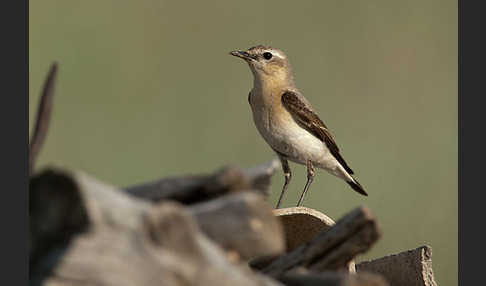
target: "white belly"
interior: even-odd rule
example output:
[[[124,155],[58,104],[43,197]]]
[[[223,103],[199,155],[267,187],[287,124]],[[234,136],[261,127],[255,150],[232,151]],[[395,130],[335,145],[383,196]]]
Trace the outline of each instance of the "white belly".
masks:
[[[254,122],[259,132],[268,144],[275,150],[286,155],[288,160],[305,165],[307,161],[311,161],[314,166],[322,168],[334,172],[338,166],[338,162],[332,155],[324,142],[323,142],[300,126],[291,118],[290,114],[282,116],[272,116],[272,112],[264,109],[253,110],[253,116]]]

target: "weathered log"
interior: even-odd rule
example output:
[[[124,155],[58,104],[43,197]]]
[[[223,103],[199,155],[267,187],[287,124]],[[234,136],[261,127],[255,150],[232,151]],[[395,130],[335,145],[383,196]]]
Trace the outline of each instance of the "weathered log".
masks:
[[[336,224],[329,229],[322,231],[313,239],[309,242],[297,248],[288,254],[282,255],[261,271],[273,277],[278,277],[285,272],[300,266],[305,267],[314,271],[337,270],[342,270],[346,269],[346,265],[357,255],[366,251],[376,242],[380,235],[375,218],[368,209],[363,206],[352,211],[339,220]]]
[[[303,274],[295,273],[284,273],[278,280],[288,286],[387,286],[389,285],[385,279],[380,275],[365,272],[357,274],[349,274],[337,272],[324,272],[320,273],[307,273]]]
[[[244,260],[248,260],[255,257],[263,255],[274,255],[283,253],[285,244],[282,227],[279,221],[272,213],[272,207],[263,200],[262,196],[253,192],[243,192],[233,195],[228,195],[206,202],[193,205],[188,208],[189,212],[195,217],[198,224],[203,232],[220,246]]]
[[[369,261],[362,262],[356,265],[358,272],[366,271],[383,275],[389,282],[392,286],[436,286],[432,266],[432,249],[428,246],[421,246],[421,247],[411,250]]]
[[[154,202],[165,200],[174,200],[186,204],[190,204],[208,200],[233,192],[252,189],[257,191],[264,195],[268,195],[270,180],[272,176],[279,166],[277,160],[273,160],[260,166],[244,170],[234,166],[226,167],[210,175],[192,175],[177,177],[166,178],[151,182],[124,188],[126,192],[136,197]]]
[[[44,171],[34,178],[31,185],[32,206],[36,211],[31,214],[31,224],[33,231],[31,235],[32,245],[39,245],[38,237],[43,237],[48,246],[32,266],[30,285],[182,285],[281,285],[274,280],[252,272],[246,268],[231,263],[224,251],[210,240],[200,230],[194,217],[187,209],[176,203],[152,204],[127,195],[118,189],[99,182],[83,173],[58,170]],[[70,223],[75,226],[73,230],[64,234],[59,232]],[[56,234],[61,236],[66,235],[66,243],[59,243],[54,239]],[[70,212],[77,209],[77,215],[70,216]]]

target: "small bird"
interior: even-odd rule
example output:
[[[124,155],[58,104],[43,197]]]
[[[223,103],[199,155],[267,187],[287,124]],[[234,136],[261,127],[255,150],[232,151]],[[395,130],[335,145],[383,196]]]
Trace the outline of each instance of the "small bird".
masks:
[[[301,206],[305,196],[313,180],[315,173],[314,167],[323,169],[331,174],[344,180],[358,193],[367,196],[363,188],[353,176],[354,172],[345,162],[333,137],[329,130],[314,110],[309,102],[299,91],[295,86],[291,67],[286,55],[280,50],[267,46],[259,45],[244,51],[239,50],[230,52],[231,55],[241,58],[247,62],[254,76],[253,88],[248,95],[248,100],[252,110],[254,122],[259,132],[264,139],[277,154],[281,162],[285,180],[276,208],[280,206],[281,202],[292,176],[288,160],[307,166],[307,181],[297,205]]]

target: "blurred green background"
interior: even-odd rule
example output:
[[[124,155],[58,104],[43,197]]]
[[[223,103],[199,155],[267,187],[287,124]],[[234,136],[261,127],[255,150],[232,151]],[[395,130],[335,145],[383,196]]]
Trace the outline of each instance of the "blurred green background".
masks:
[[[351,190],[348,185],[323,171],[319,172],[304,203],[336,219],[359,205],[367,205],[376,214],[383,231],[383,237],[370,252],[359,259],[371,259],[428,244],[433,248],[433,266],[439,285],[457,285],[457,45],[457,1],[422,0],[326,1],[165,1],[161,0],[127,1],[102,0],[94,1],[30,0],[30,94],[29,109],[31,129],[42,84],[52,61],[59,61],[60,69],[51,127],[37,165],[58,164],[85,171],[105,181],[122,187],[166,176],[188,173],[211,172],[226,164],[249,167],[271,160],[274,155],[258,134],[252,120],[247,95],[252,85],[252,74],[244,62],[228,55],[230,50],[247,48],[257,44],[271,45],[285,51],[293,64],[297,86],[310,101],[334,134],[343,154],[370,196],[362,197]],[[294,206],[306,180],[305,167],[290,163],[294,177],[283,206]],[[279,172],[273,179],[271,203],[275,202],[283,184],[283,175]]]

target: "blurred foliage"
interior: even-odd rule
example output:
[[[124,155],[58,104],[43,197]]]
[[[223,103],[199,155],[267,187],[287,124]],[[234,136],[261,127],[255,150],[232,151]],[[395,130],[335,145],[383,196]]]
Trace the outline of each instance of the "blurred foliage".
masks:
[[[187,173],[210,172],[227,163],[247,167],[270,160],[274,155],[255,130],[246,96],[252,85],[252,76],[246,64],[228,55],[230,50],[247,48],[257,44],[266,44],[285,50],[293,65],[297,84],[334,134],[344,156],[369,194],[367,198],[358,195],[340,180],[324,172],[319,171],[304,204],[322,211],[335,219],[362,203],[369,206],[377,216],[384,234],[378,244],[361,259],[370,259],[427,244],[433,248],[434,271],[439,285],[457,285],[457,146],[457,2],[433,0],[393,1],[380,0],[364,1],[163,1],[159,0],[131,1],[73,1],[30,1],[30,96],[29,109],[31,128],[42,84],[51,62],[57,59],[60,69],[51,127],[37,167],[56,164],[87,171],[105,181],[122,187],[165,176]],[[294,176],[283,206],[294,206],[305,183],[305,167],[290,163]],[[272,204],[277,200],[284,177],[278,173],[273,179]]]

